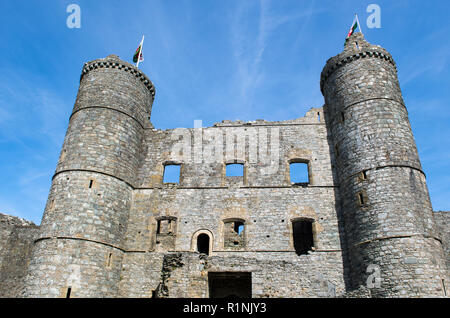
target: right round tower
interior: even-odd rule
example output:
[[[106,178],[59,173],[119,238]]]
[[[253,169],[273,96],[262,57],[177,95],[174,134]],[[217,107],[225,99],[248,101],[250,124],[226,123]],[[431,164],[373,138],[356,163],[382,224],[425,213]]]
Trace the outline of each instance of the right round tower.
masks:
[[[370,288],[373,297],[440,297],[446,294],[447,274],[443,249],[433,218],[433,212],[423,172],[398,81],[396,65],[390,54],[384,49],[366,42],[361,33],[355,33],[347,39],[343,52],[327,61],[321,75],[321,90],[325,98],[324,114],[329,133],[336,180],[340,195],[340,211],[344,224],[349,265],[347,277],[350,289],[355,289],[362,285]]]

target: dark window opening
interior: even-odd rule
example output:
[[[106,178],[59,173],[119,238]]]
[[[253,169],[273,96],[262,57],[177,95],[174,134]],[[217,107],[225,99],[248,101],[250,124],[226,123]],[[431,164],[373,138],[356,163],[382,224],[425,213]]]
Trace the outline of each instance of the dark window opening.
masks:
[[[156,234],[171,234],[173,233],[175,229],[176,221],[171,219],[159,219],[161,220],[157,220],[157,223]]]
[[[163,183],[177,183],[177,185],[180,181],[181,167],[180,165],[173,164],[169,164],[171,165],[165,165],[164,168]]]
[[[341,118],[342,122],[345,122],[345,117],[344,112],[341,112]]]
[[[68,287],[66,295],[66,298],[70,298],[71,294],[71,287]]]
[[[209,235],[203,233],[197,236],[197,251],[200,253],[204,254],[209,255],[209,248],[210,240]]]
[[[93,184],[93,180],[91,179],[89,183],[89,188],[92,188]]]
[[[243,164],[235,163],[233,164],[227,164],[226,167],[226,176],[229,177],[241,176],[241,178],[244,174],[244,166]]]
[[[312,226],[313,222],[308,220],[304,220],[298,221],[293,222],[293,233],[294,247],[295,251],[298,255],[307,254],[309,251],[313,250],[314,244],[313,234],[313,230]]]
[[[364,195],[361,191],[359,194],[358,192],[358,196],[360,205],[364,205],[366,204],[365,200]]]
[[[109,253],[108,258],[107,266],[110,267],[111,265],[112,253]]]
[[[365,169],[363,172],[362,170],[361,176],[362,180],[367,180],[367,172]]]
[[[291,183],[296,184],[308,184],[309,182],[308,164],[306,163],[299,163],[293,162],[295,163],[290,163],[290,179]]]
[[[252,294],[252,285],[251,272],[208,272],[208,276],[209,298],[251,298]]]
[[[161,220],[158,220],[157,223],[157,234],[160,234],[161,228]]]
[[[235,223],[234,221],[234,231],[239,235],[241,235],[243,232],[244,228],[244,224],[245,223],[241,222],[236,221]]]

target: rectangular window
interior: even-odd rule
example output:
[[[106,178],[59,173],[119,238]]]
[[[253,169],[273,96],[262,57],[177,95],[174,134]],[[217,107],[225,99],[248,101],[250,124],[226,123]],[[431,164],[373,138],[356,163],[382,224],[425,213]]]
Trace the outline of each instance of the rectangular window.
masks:
[[[227,164],[226,167],[226,176],[229,177],[237,177],[235,176],[243,177],[244,173],[244,165],[239,163],[234,163],[236,164]]]
[[[70,298],[71,296],[71,287],[68,287],[66,295],[66,298]]]
[[[308,184],[309,182],[308,164],[306,163],[299,163],[293,162],[295,163],[290,163],[290,180],[292,184]]]
[[[367,204],[367,197],[364,191],[357,193],[359,204],[361,206],[363,206]]]
[[[110,252],[108,256],[107,267],[111,267],[112,256],[112,252],[111,254]]]
[[[179,184],[180,180],[181,166],[179,165],[172,164],[170,165],[165,165],[164,168],[163,183],[174,183]]]
[[[313,222],[310,220],[302,220],[298,221],[294,221],[292,225],[293,227],[293,235],[294,249],[298,255],[306,254],[313,249],[314,246],[313,227],[312,228]]]

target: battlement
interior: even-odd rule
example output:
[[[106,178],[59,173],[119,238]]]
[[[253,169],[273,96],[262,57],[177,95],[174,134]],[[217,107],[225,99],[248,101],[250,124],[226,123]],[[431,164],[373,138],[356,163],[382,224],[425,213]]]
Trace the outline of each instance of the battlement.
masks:
[[[323,119],[323,108],[316,108],[312,107],[303,117],[296,118],[298,119],[279,121],[267,121],[263,119],[259,119],[252,121],[245,122],[238,120],[234,121],[228,120],[223,120],[222,122],[213,124],[213,127],[226,127],[261,126],[274,126],[293,125],[297,125],[320,124],[324,124]]]
[[[85,63],[82,69],[80,78],[80,82],[86,74],[95,69],[104,68],[109,68],[121,70],[128,72],[142,82],[149,90],[154,98],[156,93],[155,87],[149,78],[135,66],[129,63],[122,60],[116,55],[110,55],[105,58],[98,59],[90,62]]]
[[[323,85],[331,74],[341,67],[358,59],[373,58],[377,58],[388,61],[397,71],[396,64],[390,53],[380,46],[371,44],[367,42],[362,34],[358,32],[353,34],[346,40],[343,52],[329,59],[321,73],[320,86],[323,93]]]

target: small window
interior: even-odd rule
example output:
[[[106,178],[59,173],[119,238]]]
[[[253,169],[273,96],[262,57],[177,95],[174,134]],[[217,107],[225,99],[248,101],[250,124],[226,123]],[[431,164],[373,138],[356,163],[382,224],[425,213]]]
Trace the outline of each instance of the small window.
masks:
[[[245,239],[245,221],[238,219],[233,220],[229,219],[224,221],[224,247],[227,249],[240,249],[245,248],[246,244]]]
[[[234,230],[238,235],[242,235],[244,228],[244,224],[245,223],[236,221],[235,223],[234,221]]]
[[[107,267],[111,267],[112,261],[112,253],[110,253],[108,254]]]
[[[54,201],[56,200],[52,199],[49,204],[48,206],[48,210],[53,210],[54,206]]]
[[[360,206],[366,206],[368,203],[368,198],[366,193],[363,189],[363,191],[357,193],[357,199]]]
[[[367,175],[367,171],[365,170],[361,172],[360,176],[361,180],[366,180],[368,179]]]
[[[294,163],[290,163],[290,179],[291,183],[296,184],[305,184],[309,183],[308,163],[307,165],[307,163],[293,162]]]
[[[180,167],[180,165],[170,164],[171,165],[166,165],[164,166],[164,170],[163,183],[174,183],[179,184],[180,180],[181,165]]]
[[[344,112],[341,112],[341,120],[343,124],[345,121],[345,116]]]
[[[156,234],[172,234],[174,229],[175,223],[175,219],[171,219],[165,218],[163,219],[157,220],[157,225]]]
[[[197,236],[197,251],[200,253],[204,254],[209,255],[209,250],[210,240],[209,235],[203,233]]]
[[[358,193],[358,197],[359,199],[360,205],[364,205],[365,203],[364,197],[363,193]]]
[[[299,255],[306,254],[313,249],[314,245],[313,230],[313,221],[309,220],[301,220],[293,222],[293,239],[295,252]]]
[[[91,179],[89,182],[89,189],[91,189],[92,188],[94,184],[94,180]]]
[[[237,177],[235,176],[243,177],[244,173],[244,165],[239,163],[234,163],[232,164],[227,164],[226,167],[226,176],[229,177]]]
[[[66,298],[70,298],[71,296],[71,289],[73,289],[69,286],[67,290],[66,297]]]

